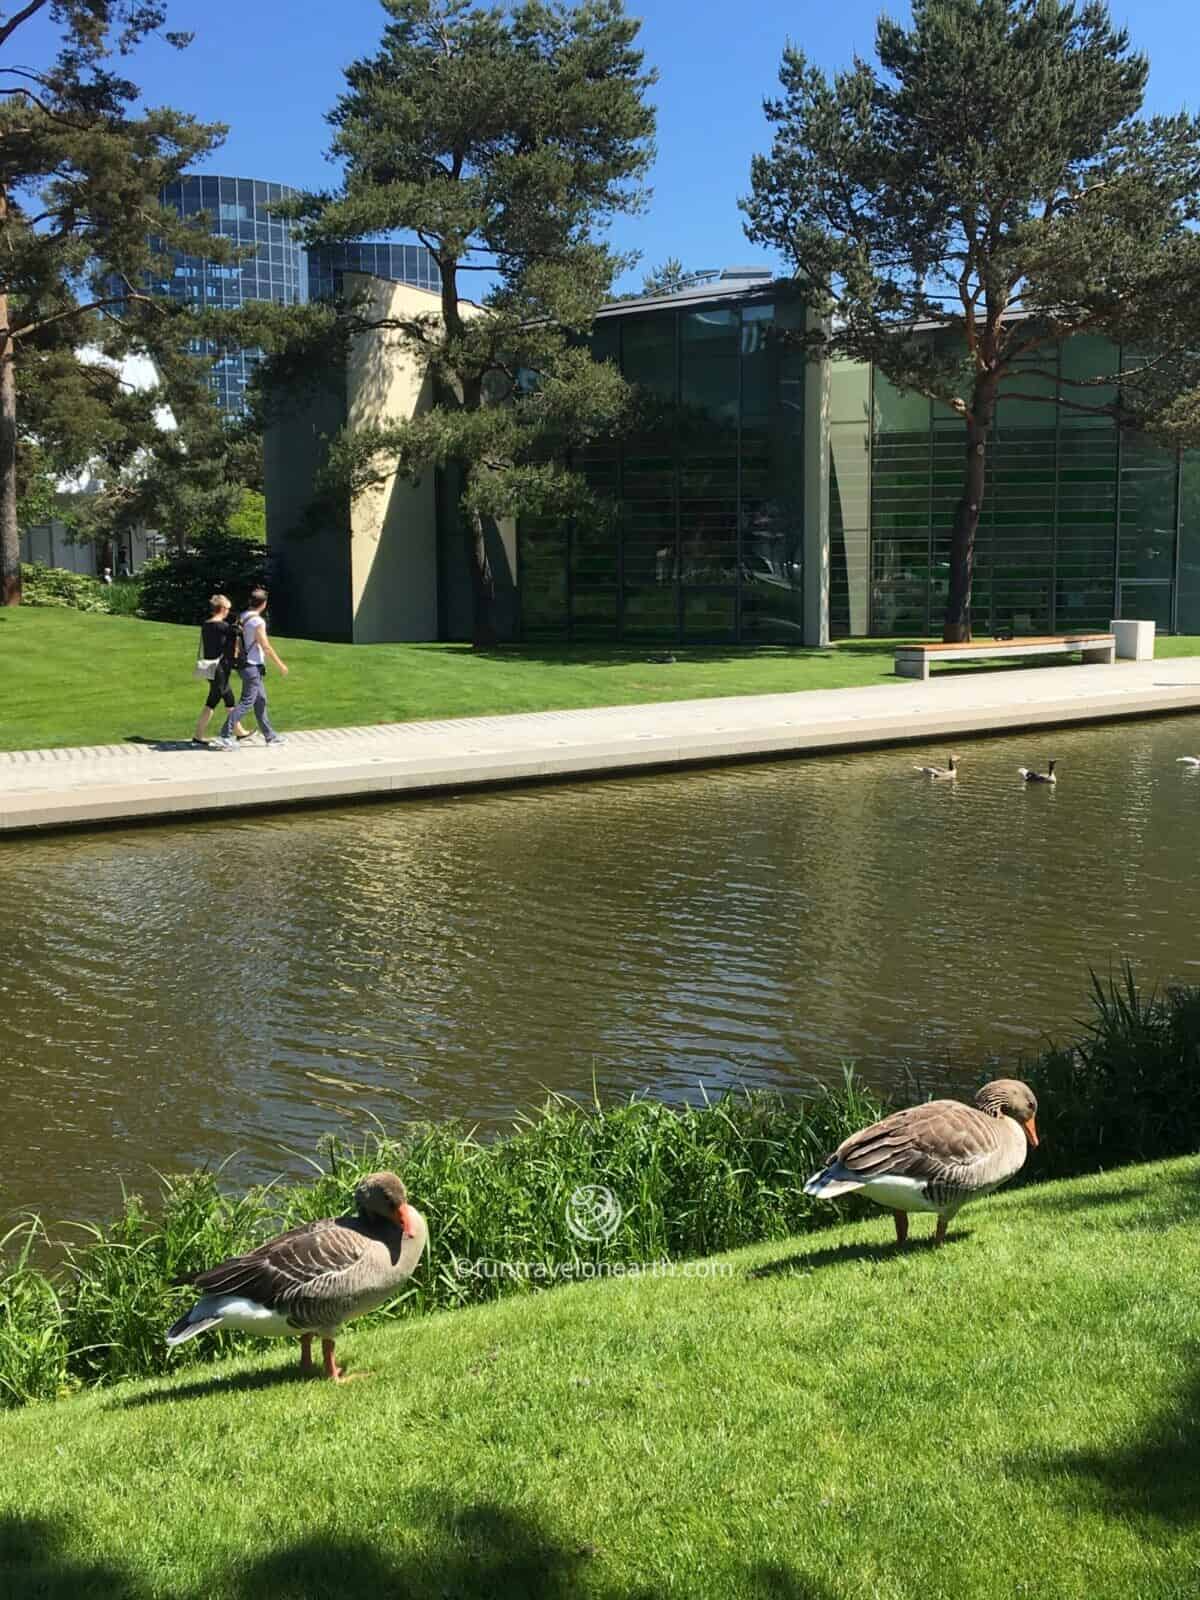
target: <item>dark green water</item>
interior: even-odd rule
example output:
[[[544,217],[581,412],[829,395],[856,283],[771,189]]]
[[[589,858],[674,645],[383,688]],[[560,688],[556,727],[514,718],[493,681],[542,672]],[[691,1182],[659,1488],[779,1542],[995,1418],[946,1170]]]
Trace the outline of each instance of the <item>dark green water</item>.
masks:
[[[153,1191],[152,1171],[226,1160],[235,1181],[297,1169],[323,1131],[457,1115],[490,1128],[542,1099],[544,1090],[689,1096],[734,1084],[792,1087],[854,1058],[866,1076],[889,1087],[913,1073],[924,1087],[970,1084],[988,1061],[1012,1061],[1084,1013],[1089,971],[1130,958],[1144,981],[1200,980],[1200,904],[1196,871],[1200,778],[1174,759],[1200,750],[1200,717],[965,744],[958,786],[927,785],[910,768],[936,751],[903,750],[442,800],[7,842],[0,846],[0,1213],[33,1206],[53,1217],[101,1216],[119,1203],[119,1176]],[[1026,791],[1015,766],[1060,760],[1058,789]]]

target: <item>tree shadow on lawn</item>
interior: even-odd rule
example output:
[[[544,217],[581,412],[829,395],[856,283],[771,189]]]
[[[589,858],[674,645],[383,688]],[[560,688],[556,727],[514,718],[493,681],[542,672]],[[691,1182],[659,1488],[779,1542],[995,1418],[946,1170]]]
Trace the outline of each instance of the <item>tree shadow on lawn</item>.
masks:
[[[1131,1202],[1145,1197],[1151,1192],[1144,1186],[1131,1186],[1094,1193],[1083,1192],[1069,1195],[1039,1194],[1039,1185],[1033,1184],[1019,1191],[1021,1209],[1037,1214],[1050,1213],[1070,1213],[1102,1209]]]
[[[124,1398],[114,1397],[104,1409],[127,1410],[176,1401],[203,1400],[224,1394],[274,1388],[293,1383],[328,1382],[325,1378],[303,1372],[296,1361],[287,1365],[222,1375],[219,1367],[215,1375],[194,1381],[151,1389]],[[364,1370],[359,1376],[369,1376]]]
[[[179,1590],[174,1600],[286,1600],[429,1600],[434,1595],[456,1600],[571,1600],[585,1590],[599,1600],[661,1600],[667,1591],[655,1584],[613,1587],[588,1568],[604,1551],[555,1538],[524,1513],[492,1503],[450,1503],[428,1491],[397,1499],[397,1521],[417,1533],[417,1548],[396,1559],[368,1541],[315,1535],[255,1555],[250,1551],[225,1570],[209,1574],[194,1592]],[[0,1591],[10,1600],[145,1600],[152,1592],[140,1572],[102,1559],[77,1557],[67,1525],[47,1519],[0,1518]],[[834,1590],[776,1563],[756,1563],[741,1574],[724,1574],[722,1592],[736,1592],[751,1600],[834,1600]],[[162,1570],[156,1570],[154,1592],[162,1594]]]
[[[754,1279],[783,1275],[798,1275],[812,1270],[843,1265],[858,1261],[883,1262],[933,1251],[936,1247],[932,1233],[915,1237],[911,1235],[902,1247],[893,1238],[877,1244],[845,1244],[796,1253],[748,1270],[747,1276]],[[971,1236],[969,1231],[957,1230],[949,1233],[941,1249],[967,1241]]]
[[[1150,1423],[1143,1434],[1120,1446],[1015,1457],[1007,1464],[1009,1472],[1042,1481],[1048,1491],[1076,1506],[1099,1510],[1106,1515],[1178,1527],[1196,1525],[1200,1517],[1200,1369]],[[1200,1347],[1192,1353],[1200,1358]]]

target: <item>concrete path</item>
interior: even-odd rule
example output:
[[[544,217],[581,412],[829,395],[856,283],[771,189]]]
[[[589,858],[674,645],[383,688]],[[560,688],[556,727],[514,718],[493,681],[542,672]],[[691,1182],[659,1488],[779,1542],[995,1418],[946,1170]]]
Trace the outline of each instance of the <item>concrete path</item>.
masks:
[[[901,680],[860,688],[671,702],[653,705],[561,711],[298,732],[277,749],[254,742],[231,752],[194,750],[187,745],[117,745],[0,754],[0,832],[182,815],[385,794],[398,795],[500,783],[598,775],[648,768],[906,742],[928,743],[944,752],[947,737],[1175,711],[1200,711],[1200,657],[1149,662],[944,674],[925,682]]]

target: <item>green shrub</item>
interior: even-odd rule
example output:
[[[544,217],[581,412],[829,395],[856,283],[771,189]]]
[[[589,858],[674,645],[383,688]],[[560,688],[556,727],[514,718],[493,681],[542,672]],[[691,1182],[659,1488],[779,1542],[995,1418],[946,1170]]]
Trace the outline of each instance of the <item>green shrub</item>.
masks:
[[[106,588],[109,610],[113,615],[138,616],[141,611],[141,575],[130,578],[116,579],[113,584]]]
[[[51,567],[36,563],[22,563],[21,570],[23,603],[31,606],[71,608],[86,612],[107,613],[112,609],[110,599],[111,587],[94,578],[56,567]]]
[[[848,1077],[843,1087],[811,1097],[732,1096],[698,1108],[675,1108],[641,1099],[603,1111],[556,1100],[506,1138],[483,1143],[453,1124],[409,1127],[398,1137],[374,1136],[355,1147],[332,1141],[324,1147],[326,1166],[309,1183],[258,1186],[237,1197],[223,1196],[211,1172],[167,1180],[157,1217],[134,1195],[114,1223],[82,1228],[82,1238],[60,1242],[61,1264],[41,1275],[28,1263],[28,1242],[0,1286],[11,1306],[0,1322],[0,1404],[17,1405],[86,1385],[166,1371],[165,1329],[193,1301],[195,1292],[173,1281],[256,1245],[281,1229],[347,1209],[355,1182],[367,1171],[389,1166],[400,1172],[430,1224],[430,1254],[398,1301],[374,1317],[438,1310],[541,1288],[601,1261],[625,1266],[694,1257],[837,1220],[838,1212],[803,1195],[802,1182],[847,1133],[878,1116],[880,1105]],[[571,1195],[588,1184],[610,1188],[623,1210],[610,1239],[577,1238],[569,1222]],[[171,1367],[206,1360],[245,1341],[219,1334],[181,1347],[170,1356]],[[527,1263],[528,1274],[462,1270],[465,1263]]]
[[[195,548],[147,562],[141,572],[141,613],[151,619],[181,623],[197,623],[208,614],[208,599],[215,592],[223,592],[232,599],[235,609],[242,607],[250,590],[266,581],[266,547],[237,537],[223,534],[211,536]]]
[[[1092,978],[1093,1016],[1080,1024],[1082,1034],[1073,1045],[1051,1047],[1023,1072],[1039,1097],[1039,1128],[1045,1136],[1037,1165],[1043,1175],[1060,1177],[1200,1150],[1200,988],[1176,987],[1141,995],[1128,965],[1120,980]]]

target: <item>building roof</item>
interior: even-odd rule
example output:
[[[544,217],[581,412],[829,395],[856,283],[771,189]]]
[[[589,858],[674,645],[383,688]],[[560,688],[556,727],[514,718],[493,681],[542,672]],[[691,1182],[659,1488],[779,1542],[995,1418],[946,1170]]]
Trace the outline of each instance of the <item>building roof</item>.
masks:
[[[685,302],[736,301],[760,294],[774,283],[775,275],[771,269],[751,266],[735,266],[723,269],[708,281],[695,283],[674,292],[615,301],[605,305],[597,312],[597,319],[643,313],[674,308]]]

